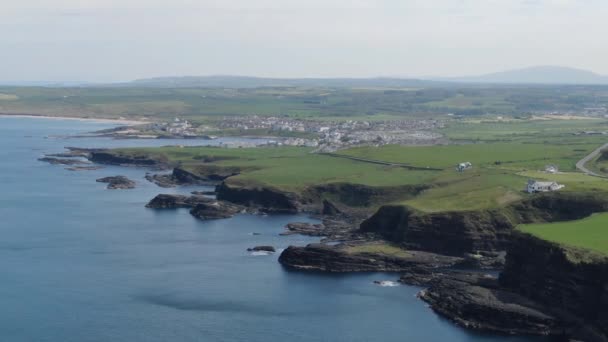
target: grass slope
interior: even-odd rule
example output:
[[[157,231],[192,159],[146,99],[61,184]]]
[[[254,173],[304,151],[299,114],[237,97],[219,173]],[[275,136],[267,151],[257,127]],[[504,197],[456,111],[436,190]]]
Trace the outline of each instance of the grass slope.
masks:
[[[545,224],[540,224],[522,225],[517,228],[525,233],[526,232],[546,240],[562,244],[596,251],[604,254],[608,254],[608,212],[601,214],[596,214],[582,220]]]

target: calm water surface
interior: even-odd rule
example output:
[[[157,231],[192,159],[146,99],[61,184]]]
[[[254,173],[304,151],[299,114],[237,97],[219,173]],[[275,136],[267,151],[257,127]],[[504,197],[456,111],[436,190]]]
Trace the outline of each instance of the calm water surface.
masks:
[[[0,340],[9,341],[282,341],[523,341],[527,339],[486,336],[469,333],[436,316],[415,295],[419,289],[414,287],[379,287],[372,284],[373,280],[395,279],[396,275],[374,274],[336,276],[288,272],[277,263],[277,256],[253,256],[245,248],[268,243],[280,249],[292,244],[303,245],[316,239],[298,236],[280,237],[283,225],[291,221],[311,220],[304,216],[238,216],[231,219],[205,222],[197,221],[184,210],[156,211],[144,208],[146,202],[160,192],[188,192],[194,189],[161,189],[143,179],[145,169],[109,167],[100,170],[75,172],[37,161],[43,153],[62,152],[64,146],[100,147],[107,146],[154,146],[170,144],[209,144],[217,141],[117,140],[97,138],[69,139],[47,137],[57,135],[76,134],[112,126],[106,124],[65,120],[0,118],[0,177],[3,187],[0,199]],[[97,177],[125,174],[139,183],[135,190],[106,190],[104,184],[95,183]]]

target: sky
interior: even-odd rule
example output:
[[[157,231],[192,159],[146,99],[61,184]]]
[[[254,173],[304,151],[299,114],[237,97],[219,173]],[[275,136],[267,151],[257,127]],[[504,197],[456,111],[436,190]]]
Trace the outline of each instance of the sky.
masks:
[[[608,46],[605,35],[608,30],[608,1],[604,0],[214,0],[3,0],[0,9],[0,81],[56,81],[115,82],[157,76],[210,75],[243,75],[273,77],[372,77],[381,76],[414,77],[476,75],[536,65],[556,65],[580,68],[608,75]]]

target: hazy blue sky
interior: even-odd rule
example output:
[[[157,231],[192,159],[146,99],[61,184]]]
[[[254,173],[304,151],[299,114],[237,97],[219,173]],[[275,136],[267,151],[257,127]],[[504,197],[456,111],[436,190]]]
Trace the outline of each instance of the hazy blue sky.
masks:
[[[608,0],[215,0],[2,0],[0,7],[0,81],[39,80],[118,81],[151,76],[233,74],[281,77],[385,76],[470,75],[534,65],[562,65],[587,69],[608,75]]]

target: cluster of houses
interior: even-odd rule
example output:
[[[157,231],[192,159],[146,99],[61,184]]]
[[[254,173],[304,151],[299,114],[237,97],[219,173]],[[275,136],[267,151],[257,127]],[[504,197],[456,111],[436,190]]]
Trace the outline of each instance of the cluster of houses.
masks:
[[[566,186],[553,181],[545,181],[529,180],[527,184],[526,191],[529,193],[549,192],[558,191]],[[456,167],[457,172],[463,172],[473,167],[472,163],[468,162],[461,162]],[[549,165],[545,167],[545,172],[553,174],[558,173],[558,167],[554,165]]]

